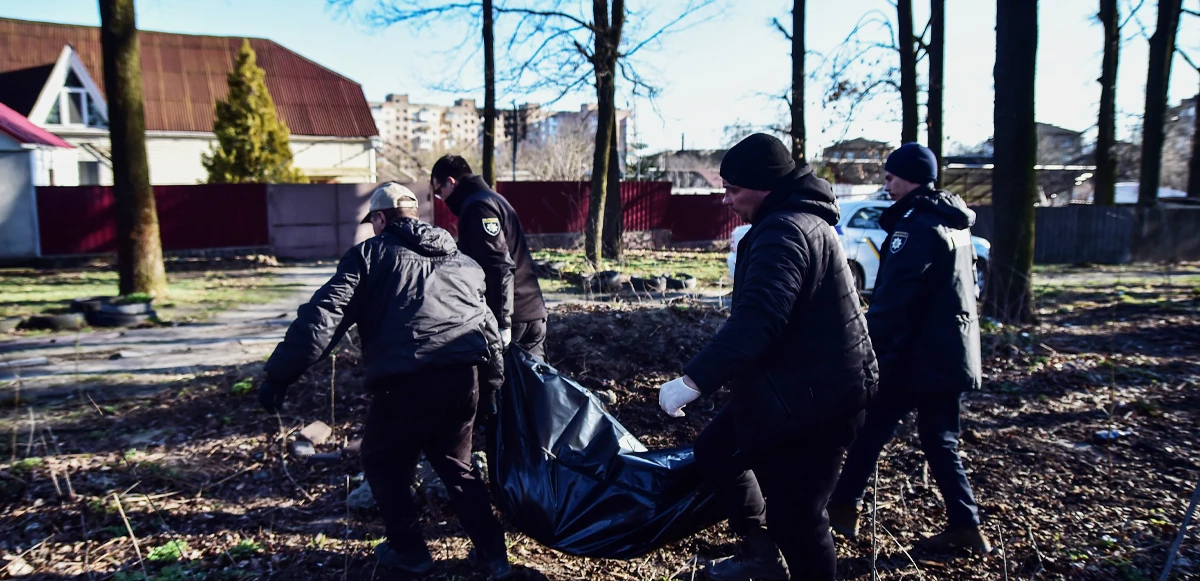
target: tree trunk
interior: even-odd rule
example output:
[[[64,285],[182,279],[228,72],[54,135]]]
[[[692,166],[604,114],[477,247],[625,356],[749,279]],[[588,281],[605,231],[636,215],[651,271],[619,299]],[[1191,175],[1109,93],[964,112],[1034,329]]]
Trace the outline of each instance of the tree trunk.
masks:
[[[483,37],[485,86],[482,155],[482,177],[489,185],[494,186],[496,181],[495,166],[495,120],[496,116],[495,97],[495,73],[494,50],[493,16],[492,0],[482,0],[482,33]]]
[[[606,191],[605,224],[603,234],[603,257],[618,261],[623,260],[623,234],[624,230],[623,217],[623,208],[620,196],[621,185],[619,152],[617,135],[619,130],[614,107],[613,128],[609,142],[609,161]]]
[[[991,267],[985,307],[986,314],[1006,323],[1033,322],[1031,285],[1035,230],[1035,203],[1037,199],[1037,182],[1034,168],[1037,154],[1037,139],[1035,121],[1035,82],[1037,39],[1037,0],[997,0],[996,57],[994,73],[995,95],[994,125],[995,133],[993,188],[994,232]]]
[[[928,125],[928,146],[936,156],[939,164],[937,183],[939,189],[944,182],[944,172],[939,170],[944,167],[943,154],[943,115],[945,36],[945,0],[931,0],[931,36],[929,54]]]
[[[804,162],[806,158],[805,89],[805,58],[806,54],[805,33],[806,0],[794,0],[792,14],[792,80],[791,103],[791,119],[792,155],[799,162]]]
[[[102,54],[109,118],[116,213],[119,286],[119,294],[143,293],[160,296],[167,289],[155,202],[150,182],[145,134],[145,119],[139,45],[133,0],[100,0]]]
[[[609,25],[608,0],[593,0],[593,16],[596,29],[594,52],[592,56],[597,94],[597,119],[591,185],[587,222],[585,229],[585,257],[592,266],[599,267],[603,253],[603,242],[608,175],[611,151],[609,141],[612,137],[615,118],[615,78],[622,25],[624,21],[624,0],[614,0],[612,7],[612,26]]]
[[[918,105],[915,44],[913,34],[913,23],[912,0],[898,0],[897,4],[898,12],[898,27],[897,40],[899,47],[901,82],[900,88],[902,101],[902,143],[915,142],[918,138]]]
[[[1189,173],[1187,194],[1189,198],[1200,199],[1200,92],[1198,92],[1196,100],[1193,106],[1193,111],[1194,129],[1192,139],[1192,146],[1191,155],[1189,163]],[[1200,73],[1200,69],[1197,69],[1197,73]]]
[[[1143,142],[1138,201],[1139,206],[1154,206],[1157,202],[1157,195],[1161,182],[1161,172],[1165,114],[1171,66],[1175,50],[1175,39],[1180,17],[1182,0],[1160,0],[1158,8],[1158,19],[1156,31],[1150,40],[1149,63],[1143,129]]]
[[[1100,0],[1099,18],[1104,29],[1104,43],[1102,73],[1100,78],[1101,90],[1095,158],[1096,167],[1094,205],[1113,206],[1115,202],[1115,185],[1117,177],[1117,165],[1115,155],[1116,110],[1115,97],[1120,46],[1120,30],[1118,0]]]

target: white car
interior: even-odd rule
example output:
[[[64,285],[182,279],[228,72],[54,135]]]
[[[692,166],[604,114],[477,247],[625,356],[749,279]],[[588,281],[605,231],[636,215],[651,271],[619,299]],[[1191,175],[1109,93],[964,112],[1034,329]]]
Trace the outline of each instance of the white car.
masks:
[[[873,291],[879,266],[879,253],[887,234],[878,224],[882,211],[894,203],[889,200],[859,200],[839,203],[841,218],[835,227],[854,276],[856,286],[861,293],[868,294]],[[977,257],[976,266],[977,297],[981,294],[986,280],[991,244],[983,238],[971,236]],[[737,245],[749,229],[749,224],[735,227],[731,237],[732,245],[727,259],[731,280],[734,276]]]

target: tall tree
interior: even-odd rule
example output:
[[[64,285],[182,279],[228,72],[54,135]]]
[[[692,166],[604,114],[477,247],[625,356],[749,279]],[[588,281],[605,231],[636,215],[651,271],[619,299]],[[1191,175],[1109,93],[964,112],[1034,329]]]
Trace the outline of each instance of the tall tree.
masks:
[[[943,163],[944,120],[943,115],[945,43],[945,0],[931,0],[931,11],[930,26],[931,30],[930,43],[928,48],[929,64],[928,111],[928,147],[934,152],[939,164]],[[938,171],[937,186],[943,185],[944,172]]]
[[[1143,142],[1138,201],[1139,206],[1149,207],[1157,204],[1157,195],[1161,182],[1161,177],[1165,115],[1171,67],[1175,52],[1175,42],[1183,0],[1160,0],[1158,4],[1158,18],[1156,30],[1150,40],[1149,63],[1143,124]]]
[[[1192,142],[1191,155],[1189,163],[1189,170],[1187,192],[1189,198],[1200,199],[1200,92],[1198,92],[1192,107],[1192,114],[1194,125],[1192,137]],[[1196,72],[1200,75],[1200,67],[1196,67]]]
[[[495,150],[495,123],[496,113],[494,29],[494,13],[492,0],[482,0],[482,39],[484,54],[484,105],[482,159],[482,177],[490,185],[495,185],[496,177]]]
[[[898,18],[898,31],[897,36],[900,65],[900,88],[902,107],[902,143],[917,142],[919,129],[918,112],[918,94],[916,66],[916,40],[913,34],[913,21],[912,0],[897,0]]]
[[[1102,73],[1100,78],[1101,90],[1095,158],[1096,170],[1094,203],[1098,205],[1111,206],[1115,204],[1115,185],[1117,177],[1117,163],[1114,149],[1116,144],[1116,108],[1115,99],[1120,47],[1120,28],[1118,0],[1100,0],[1099,12],[1098,16],[1104,30],[1104,43]]]
[[[264,70],[256,65],[256,55],[248,40],[243,40],[234,69],[227,74],[228,93],[224,99],[218,99],[215,106],[214,132],[217,140],[211,153],[202,157],[202,163],[209,173],[208,183],[307,183],[307,178],[293,166],[288,127],[278,117],[274,103],[266,87]]]
[[[606,187],[606,204],[604,220],[603,241],[603,258],[620,261],[624,259],[624,240],[623,207],[620,196],[621,180],[618,140],[619,127],[614,118],[613,128],[609,141],[609,156],[608,173]]]
[[[497,9],[498,13],[518,16],[513,37],[508,43],[514,63],[510,71],[509,83],[529,91],[552,90],[564,96],[590,84],[596,91],[596,128],[588,212],[585,228],[585,255],[591,264],[598,265],[604,253],[604,243],[619,245],[618,238],[604,236],[606,216],[620,216],[620,197],[609,188],[611,164],[620,163],[613,152],[616,127],[616,88],[618,74],[627,81],[634,93],[654,97],[658,90],[640,76],[630,60],[636,54],[688,20],[695,13],[714,4],[716,0],[687,0],[662,27],[655,29],[643,23],[635,29],[652,29],[651,33],[639,38],[626,38],[624,31],[629,11],[624,0],[592,0],[590,15],[583,12],[587,3],[562,0],[526,0],[510,2]],[[640,15],[650,21],[648,11]]]
[[[791,149],[793,157],[799,162],[804,162],[806,158],[805,84],[806,70],[805,62],[806,50],[805,28],[806,0],[793,0],[791,29],[787,29],[778,19],[773,19],[774,26],[784,35],[791,44],[792,73],[790,94],[787,99],[790,113],[790,126],[787,132],[791,138]]]
[[[162,294],[167,288],[155,201],[150,183],[145,132],[145,118],[139,41],[133,0],[100,0],[102,57],[108,108],[114,179],[114,195],[116,208],[119,291],[122,295],[135,293]]]
[[[1003,322],[1031,322],[1034,318],[1031,289],[1035,227],[1035,205],[1037,198],[1037,182],[1034,168],[1037,154],[1037,138],[1035,122],[1035,82],[1038,33],[1037,18],[1037,0],[997,0],[996,55],[994,74],[995,96],[994,121],[994,160],[993,185],[994,231],[991,267],[984,312]]]

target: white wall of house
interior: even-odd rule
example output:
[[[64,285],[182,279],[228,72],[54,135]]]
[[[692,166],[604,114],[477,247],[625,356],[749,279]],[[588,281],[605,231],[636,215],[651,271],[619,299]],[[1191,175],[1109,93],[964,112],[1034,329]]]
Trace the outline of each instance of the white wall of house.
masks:
[[[376,179],[375,152],[369,139],[293,136],[291,140],[295,167],[316,180],[344,183],[374,183]],[[203,183],[207,181],[207,173],[202,164],[202,156],[211,152],[216,140],[211,133],[189,133],[147,132],[147,145],[151,182],[155,185],[175,185]],[[62,138],[76,147],[55,155],[53,162],[56,186],[91,185],[94,178],[100,185],[111,185],[113,181],[111,167],[111,147],[107,131],[87,129],[75,131],[54,131]],[[49,185],[49,170],[39,172],[38,185]]]
[[[4,134],[0,134],[0,258],[31,258],[39,255],[39,243],[35,195],[33,183],[34,161],[34,150],[23,149],[19,143]]]

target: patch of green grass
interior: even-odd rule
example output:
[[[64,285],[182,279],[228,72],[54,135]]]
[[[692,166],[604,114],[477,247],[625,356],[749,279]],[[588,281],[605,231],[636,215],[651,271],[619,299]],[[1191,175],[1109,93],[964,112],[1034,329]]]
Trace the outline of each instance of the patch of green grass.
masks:
[[[598,270],[616,270],[632,276],[656,276],[662,274],[672,275],[678,273],[685,273],[696,277],[698,285],[702,287],[731,287],[732,283],[729,277],[725,252],[630,250],[625,252],[625,259],[619,262],[607,260],[603,261]],[[552,263],[564,263],[564,272],[587,273],[594,270],[586,261],[583,251],[546,249],[533,252],[534,259],[546,260]],[[556,281],[539,280],[545,291],[548,284]]]
[[[263,547],[256,541],[252,539],[245,539],[229,549],[230,556],[235,560],[242,560],[250,558],[262,553]]]
[[[13,474],[20,475],[31,473],[34,468],[42,466],[44,464],[44,460],[39,457],[30,457],[13,462],[9,469]]]
[[[233,394],[239,396],[245,395],[253,390],[253,383],[251,378],[245,378],[235,383],[231,388]]]
[[[265,303],[291,294],[295,289],[293,285],[281,282],[270,269],[247,269],[243,270],[212,272],[182,272],[168,274],[169,286],[166,296],[156,297],[155,308],[161,321],[200,321],[238,305]],[[99,269],[42,270],[23,268],[0,269],[0,317],[27,316],[45,312],[65,312],[73,299],[95,296],[116,296],[118,289],[118,276],[114,268],[107,267]],[[143,302],[149,299],[148,295],[136,293],[119,298],[117,302]]]
[[[187,549],[186,543],[181,540],[172,540],[158,547],[152,548],[146,557],[148,561],[160,563],[173,563],[179,561],[183,556]]]

